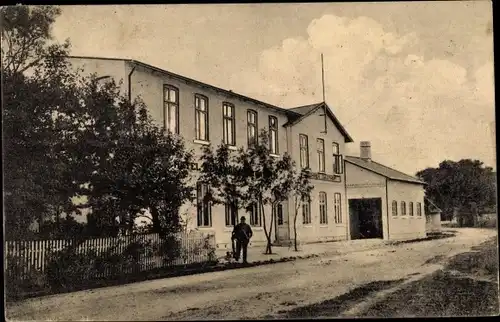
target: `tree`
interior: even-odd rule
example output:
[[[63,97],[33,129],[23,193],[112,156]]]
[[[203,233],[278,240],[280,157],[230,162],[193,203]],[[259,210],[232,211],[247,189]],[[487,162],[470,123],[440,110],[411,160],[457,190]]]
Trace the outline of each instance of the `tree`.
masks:
[[[465,210],[474,202],[481,209],[496,204],[496,184],[492,179],[494,176],[492,168],[484,166],[483,162],[478,160],[464,159],[457,162],[446,160],[440,163],[438,168],[428,168],[417,173],[417,176],[427,183],[426,190],[426,196],[435,202],[437,206],[441,208],[445,217],[452,216],[454,208]]]
[[[138,100],[132,102],[120,95],[118,86],[113,82],[103,84],[94,76],[82,77],[71,69],[67,60],[69,41],[64,45],[50,44],[50,26],[59,13],[59,9],[48,6],[28,7],[1,7],[2,21],[2,55],[4,146],[3,152],[5,181],[5,210],[7,238],[16,238],[24,236],[35,219],[41,223],[55,214],[58,223],[62,214],[78,213],[80,208],[91,207],[94,214],[107,217],[99,221],[113,225],[117,213],[132,229],[135,217],[146,209],[150,211],[155,231],[163,233],[177,229],[179,220],[178,210],[181,204],[192,197],[192,189],[186,184],[192,155],[185,150],[182,140],[171,133],[167,133],[153,124],[143,103]],[[89,201],[78,206],[71,199],[87,195]]]
[[[310,195],[314,187],[310,182],[311,176],[310,168],[306,168],[295,174],[292,187],[292,193],[294,204],[294,217],[293,221],[294,243],[294,247],[295,251],[298,251],[297,239],[297,220],[299,211],[303,204],[310,202]]]
[[[193,160],[192,152],[186,150],[182,139],[174,134],[156,126],[149,115],[146,106],[139,101],[131,103],[124,97],[119,95],[119,90],[114,83],[99,87],[92,84],[87,88],[85,117],[80,120],[83,124],[91,124],[78,133],[75,152],[78,168],[83,169],[75,179],[82,185],[86,183],[85,193],[88,197],[88,203],[81,207],[89,206],[94,210],[99,210],[111,218],[120,217],[120,223],[128,223],[129,231],[133,231],[135,219],[140,216],[148,217],[152,222],[152,230],[163,235],[177,231],[180,227],[180,218],[179,211],[182,204],[193,199],[193,189],[188,183],[190,176],[190,166]],[[151,218],[145,214],[146,210],[150,212]]]
[[[1,72],[3,80],[3,135],[4,147],[3,151],[4,175],[6,232],[7,238],[17,238],[25,235],[31,223],[37,219],[40,225],[45,219],[55,214],[58,223],[62,212],[70,213],[76,210],[70,199],[77,187],[69,180],[68,159],[63,150],[65,126],[53,116],[72,105],[77,99],[75,95],[76,76],[69,73],[64,58],[69,47],[68,43],[63,45],[55,44],[49,45],[50,38],[50,25],[60,12],[57,8],[49,6],[28,7],[22,6],[12,6],[0,8],[2,20],[2,67]]]
[[[220,204],[228,205],[231,210],[238,209],[242,196],[239,187],[239,175],[240,167],[238,166],[236,157],[228,147],[227,145],[222,143],[213,151],[211,146],[205,146],[202,151],[203,153],[199,159],[202,161],[200,174],[199,183],[205,184],[209,187],[206,200],[215,204]],[[231,211],[233,225],[236,225],[237,219],[235,216],[235,212]]]
[[[270,150],[268,146],[268,134],[266,130],[262,130],[259,136],[259,141],[254,148],[247,150],[240,149],[238,154],[237,161],[241,168],[238,172],[238,176],[239,184],[242,189],[242,204],[248,209],[257,206],[260,211],[264,231],[267,241],[265,254],[272,254],[272,250],[271,235],[275,213],[274,208],[271,214],[270,223],[268,228],[266,223],[265,206],[270,204],[273,209],[276,204],[286,199],[290,191],[292,180],[292,174],[291,169],[292,163],[289,156],[285,155],[282,160],[270,155]]]
[[[2,67],[3,71],[12,74],[22,73],[38,66],[46,59],[51,57],[55,51],[67,51],[69,48],[69,41],[62,45],[58,44],[48,44],[52,40],[51,31],[51,27],[55,20],[60,14],[60,9],[55,6],[44,5],[36,6],[28,6],[19,5],[15,6],[5,6],[0,9],[2,25]]]

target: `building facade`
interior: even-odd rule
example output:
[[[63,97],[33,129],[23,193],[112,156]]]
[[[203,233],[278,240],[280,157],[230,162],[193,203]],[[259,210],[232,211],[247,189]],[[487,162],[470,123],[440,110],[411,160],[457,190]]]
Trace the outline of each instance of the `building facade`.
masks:
[[[413,177],[371,160],[371,147],[369,142],[360,142],[360,157],[347,156],[345,160],[346,176],[346,185],[349,213],[350,234],[351,239],[368,238],[382,238],[386,240],[406,240],[426,237],[426,219],[424,211],[424,182]]]
[[[143,100],[157,125],[164,126],[184,138],[187,149],[193,150],[197,159],[201,154],[201,146],[227,144],[232,150],[251,147],[260,130],[264,128],[270,132],[270,145],[272,156],[280,158],[287,152],[299,167],[309,167],[313,173],[311,202],[301,208],[297,222],[298,237],[301,242],[344,240],[351,238],[352,228],[350,224],[347,197],[349,180],[351,163],[344,162],[345,144],[354,142],[325,102],[287,109],[272,105],[134,60],[82,57],[71,57],[70,61],[74,67],[83,69],[85,74],[95,74],[103,79],[112,78],[116,81],[122,81],[120,90],[132,100],[138,96]],[[255,233],[250,245],[265,244],[262,215],[256,210],[248,212],[243,209],[232,209],[223,205],[209,205],[201,201],[206,188],[195,181],[199,163],[193,165],[193,185],[197,186],[197,202],[185,205],[180,212],[188,222],[189,228],[215,234],[218,248],[230,248],[230,236],[233,228],[232,213],[236,213],[236,218],[244,215]],[[288,244],[293,236],[293,200],[278,205],[276,221],[271,236],[276,243]],[[393,194],[398,192],[398,183],[391,184],[385,189]],[[266,224],[271,219],[271,210],[268,206],[265,210]],[[402,232],[384,236],[404,237],[406,233]],[[370,188],[385,191],[382,187],[374,186]],[[353,177],[360,175],[353,170]],[[365,171],[367,176],[374,176]]]

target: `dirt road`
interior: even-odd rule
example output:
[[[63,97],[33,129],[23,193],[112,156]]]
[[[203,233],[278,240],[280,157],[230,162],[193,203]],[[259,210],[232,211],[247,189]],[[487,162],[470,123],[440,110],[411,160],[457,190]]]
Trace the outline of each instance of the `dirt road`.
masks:
[[[373,301],[378,296],[371,291],[380,292],[408,280],[415,280],[440,269],[446,258],[462,253],[496,235],[496,230],[480,229],[457,229],[454,237],[385,247],[378,249],[327,258],[318,258],[263,266],[151,281],[27,300],[7,307],[7,318],[17,320],[172,320],[197,319],[239,319],[276,318],[283,317],[295,310],[338,297],[362,285],[370,285],[370,292],[359,291],[359,296],[367,298],[351,307],[349,298],[344,299],[339,305],[338,315],[353,314],[366,302]]]

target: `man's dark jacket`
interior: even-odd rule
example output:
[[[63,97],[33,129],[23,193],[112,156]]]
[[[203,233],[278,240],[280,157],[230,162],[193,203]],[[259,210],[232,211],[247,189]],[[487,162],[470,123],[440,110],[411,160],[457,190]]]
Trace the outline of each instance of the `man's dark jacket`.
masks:
[[[252,236],[253,234],[251,227],[248,224],[244,223],[240,223],[235,226],[232,234],[233,238],[234,238],[241,242],[248,242]]]

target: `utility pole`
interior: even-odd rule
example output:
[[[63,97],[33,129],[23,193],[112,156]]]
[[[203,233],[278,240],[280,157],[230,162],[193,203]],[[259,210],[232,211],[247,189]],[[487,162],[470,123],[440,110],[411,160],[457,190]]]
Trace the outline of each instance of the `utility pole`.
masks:
[[[322,87],[323,103],[323,107],[324,111],[322,115],[320,115],[324,117],[324,131],[321,132],[327,134],[327,117],[325,93],[325,87],[324,70],[323,53],[321,53],[321,62],[322,80]]]

